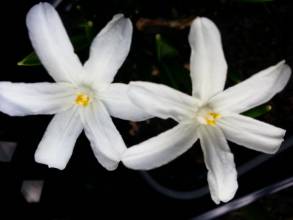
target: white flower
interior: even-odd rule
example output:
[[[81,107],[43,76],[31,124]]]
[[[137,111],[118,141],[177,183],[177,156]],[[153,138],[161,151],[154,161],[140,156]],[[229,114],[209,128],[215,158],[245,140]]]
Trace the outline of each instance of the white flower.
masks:
[[[206,18],[198,18],[192,23],[189,40],[192,49],[191,58],[191,77],[193,86],[192,97],[163,85],[145,82],[135,82],[130,84],[129,95],[133,102],[152,115],[165,119],[170,117],[179,122],[177,126],[159,135],[128,149],[122,157],[123,163],[129,168],[146,170],[158,167],[169,162],[185,152],[199,139],[201,144],[206,166],[208,170],[208,181],[212,199],[217,204],[221,201],[226,202],[232,199],[238,187],[237,176],[233,156],[227,143],[227,139],[240,145],[259,151],[267,153],[275,153],[281,145],[285,134],[285,130],[239,114],[240,113],[266,102],[283,89],[290,78],[291,70],[283,61],[256,74],[244,81],[223,91],[224,85],[226,80],[227,66],[222,48],[220,34],[215,24]]]
[[[111,83],[115,75],[125,59],[129,51],[132,37],[132,23],[121,14],[116,15],[96,37],[91,46],[89,59],[83,66],[76,55],[58,14],[52,6],[47,3],[41,3],[34,6],[28,13],[26,21],[31,42],[40,60],[56,83],[22,83],[0,82],[0,110],[5,113],[14,116],[45,114],[56,114],[50,123],[39,145],[35,155],[35,161],[63,170],[71,156],[76,141],[83,129],[90,142],[96,158],[106,169],[111,170],[116,168],[126,147],[122,138],[112,121],[110,115],[118,118],[132,120],[145,120],[148,116],[130,102],[127,95],[128,85],[120,83]]]

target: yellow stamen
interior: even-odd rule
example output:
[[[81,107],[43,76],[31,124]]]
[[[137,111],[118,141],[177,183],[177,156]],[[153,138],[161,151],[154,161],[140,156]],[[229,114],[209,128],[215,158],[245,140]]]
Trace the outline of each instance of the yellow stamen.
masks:
[[[217,119],[221,118],[221,114],[220,114],[213,112],[208,112],[207,116],[205,118],[207,125],[213,126],[217,125],[216,124]]]
[[[78,93],[76,96],[75,102],[76,104],[81,106],[86,107],[89,105],[90,101],[90,97],[86,94],[82,93]]]
[[[215,119],[217,119],[221,118],[221,114],[213,112],[211,112],[207,113]]]

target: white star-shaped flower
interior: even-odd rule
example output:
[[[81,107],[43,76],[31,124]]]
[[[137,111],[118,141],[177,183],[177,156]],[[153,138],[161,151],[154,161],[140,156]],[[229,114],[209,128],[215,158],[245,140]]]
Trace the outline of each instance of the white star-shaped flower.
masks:
[[[60,169],[64,169],[71,156],[76,141],[83,129],[90,142],[96,158],[106,169],[111,170],[116,168],[126,147],[122,138],[112,121],[110,115],[118,118],[137,121],[145,119],[149,116],[129,101],[127,94],[128,85],[120,83],[112,83],[113,79],[129,52],[132,35],[132,23],[121,14],[116,15],[96,37],[93,42],[90,49],[90,58],[83,66],[75,53],[69,38],[55,9],[49,3],[41,3],[34,6],[28,13],[26,21],[31,42],[39,58],[46,69],[56,83],[22,83],[0,82],[0,111],[12,116],[18,116],[44,114],[56,114],[50,123],[39,145],[35,155],[35,161]]]
[[[237,180],[237,172],[235,168],[234,159],[226,139],[248,148],[267,153],[274,153],[279,149],[285,134],[285,130],[245,116],[240,114],[269,100],[284,88],[290,78],[291,70],[283,61],[256,74],[244,81],[223,91],[227,72],[227,66],[222,47],[220,34],[215,24],[206,18],[196,18],[192,24],[189,37],[189,42],[192,49],[190,64],[191,64],[191,76],[193,88],[192,97],[163,85],[145,82],[134,82],[129,85],[129,96],[133,102],[152,115],[165,119],[172,118],[178,122],[177,126],[159,135],[128,149],[122,157],[123,163],[129,168],[146,170],[158,167],[169,162],[185,152],[199,139],[204,156],[205,163],[208,170],[208,182],[212,199],[217,204],[221,201],[226,202],[233,198],[238,187]]]

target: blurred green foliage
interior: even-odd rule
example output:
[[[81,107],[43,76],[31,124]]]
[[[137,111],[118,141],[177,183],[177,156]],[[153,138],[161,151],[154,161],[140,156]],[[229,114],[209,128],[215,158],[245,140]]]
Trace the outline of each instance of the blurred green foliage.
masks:
[[[161,61],[165,58],[173,58],[177,56],[178,55],[178,51],[163,38],[162,37],[160,34],[156,34],[155,39],[156,48],[157,58],[160,62]]]

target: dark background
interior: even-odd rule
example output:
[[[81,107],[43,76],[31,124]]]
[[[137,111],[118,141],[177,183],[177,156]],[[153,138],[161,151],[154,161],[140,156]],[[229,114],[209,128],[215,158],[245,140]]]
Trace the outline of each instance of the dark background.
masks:
[[[222,35],[223,45],[229,68],[228,85],[235,84],[235,78],[242,80],[259,71],[284,59],[293,67],[293,6],[291,1],[270,1],[264,2],[227,0],[217,1],[120,1],[116,0],[98,1],[73,1],[65,0],[57,7],[69,35],[82,34],[79,24],[90,19],[94,25],[89,38],[93,36],[117,13],[121,12],[130,17],[134,25],[133,44],[128,58],[114,80],[127,83],[131,80],[145,80],[163,83],[190,93],[190,81],[186,65],[189,61],[190,51],[187,39],[189,27],[173,28],[167,25],[146,25],[143,30],[138,30],[136,24],[142,18],[165,21],[178,20],[200,16],[206,16],[216,23]],[[154,190],[147,182],[141,173],[127,169],[121,165],[116,171],[110,172],[102,168],[95,159],[84,133],[78,140],[72,157],[65,170],[61,171],[34,162],[34,152],[52,116],[11,117],[0,113],[0,141],[8,141],[17,142],[18,146],[10,163],[0,162],[0,219],[42,219],[46,220],[89,219],[114,219],[118,218],[135,219],[188,219],[217,207],[210,198],[209,194],[197,199],[183,200],[169,198]],[[25,17],[28,10],[39,1],[30,1],[11,0],[2,3],[1,26],[1,81],[24,82],[53,81],[42,67],[23,67],[15,64],[32,51],[25,25]],[[206,184],[206,171],[202,159],[202,153],[197,143],[194,148],[169,164],[148,173],[162,185],[174,190],[183,191],[193,190]],[[293,151],[291,147],[239,178],[239,189],[234,199],[236,199],[293,175]],[[293,219],[293,189],[289,188],[283,191],[260,199],[250,205],[220,217],[219,219]],[[293,85],[291,80],[285,90],[274,98],[270,103],[273,109],[257,118],[288,130],[286,139],[292,136],[293,108]],[[135,123],[114,119],[115,124],[129,146],[144,140],[172,127],[175,123],[170,120],[153,119],[147,122]],[[40,202],[33,204],[27,203],[20,191],[23,180],[45,180]],[[240,165],[256,157],[259,153],[231,144],[236,164]],[[158,34],[176,50],[172,55],[158,58],[156,35]],[[83,61],[87,59],[89,46],[85,45],[78,53]]]

